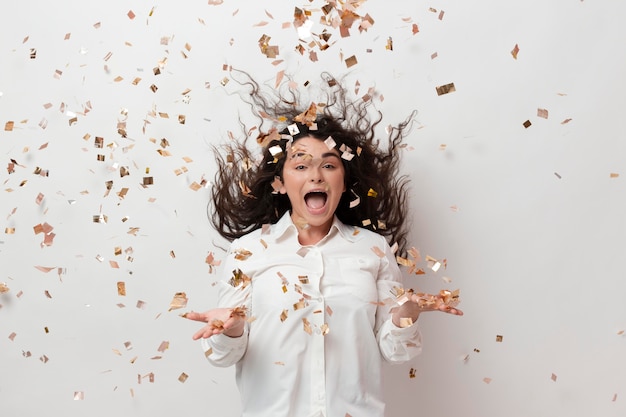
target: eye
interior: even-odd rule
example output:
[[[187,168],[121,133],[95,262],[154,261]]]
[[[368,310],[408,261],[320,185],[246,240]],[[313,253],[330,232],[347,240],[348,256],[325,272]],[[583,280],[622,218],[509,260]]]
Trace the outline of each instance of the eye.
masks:
[[[297,170],[302,170],[306,169],[306,166],[301,164],[300,165],[296,165],[294,169]]]
[[[328,169],[333,169],[337,167],[333,164],[331,163],[327,163],[322,166],[322,167]]]

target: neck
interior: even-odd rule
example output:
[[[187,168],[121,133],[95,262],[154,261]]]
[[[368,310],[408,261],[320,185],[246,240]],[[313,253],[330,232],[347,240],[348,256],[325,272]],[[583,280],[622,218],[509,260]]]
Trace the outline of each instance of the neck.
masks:
[[[300,244],[306,246],[310,245],[314,245],[320,242],[323,238],[327,236],[329,232],[332,225],[332,220],[328,223],[323,225],[316,226],[310,225],[303,226],[296,224],[298,232],[298,240]]]

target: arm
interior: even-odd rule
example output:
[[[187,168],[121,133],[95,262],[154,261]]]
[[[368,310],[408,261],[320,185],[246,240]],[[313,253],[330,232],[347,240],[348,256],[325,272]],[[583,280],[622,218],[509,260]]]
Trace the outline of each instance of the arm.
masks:
[[[453,299],[450,292],[442,291],[437,295],[424,294],[407,291],[401,299],[395,296],[398,289],[402,289],[401,274],[394,255],[388,245],[385,245],[385,255],[382,259],[377,283],[380,303],[377,313],[377,336],[382,355],[387,361],[397,363],[406,362],[421,353],[421,336],[417,322],[421,313],[429,311],[439,311],[459,316],[463,314],[461,310],[455,308],[458,299]]]
[[[202,313],[190,312],[184,316],[189,319],[202,322],[206,324],[192,336],[194,340],[200,339],[207,358],[213,365],[223,367],[231,366],[240,360],[246,352],[248,337],[248,324],[246,320],[246,302],[250,296],[251,287],[249,281],[241,279],[233,280],[233,272],[236,268],[236,263],[233,254],[229,251],[224,262],[222,271],[226,278],[217,283],[219,287],[218,300],[218,307]]]

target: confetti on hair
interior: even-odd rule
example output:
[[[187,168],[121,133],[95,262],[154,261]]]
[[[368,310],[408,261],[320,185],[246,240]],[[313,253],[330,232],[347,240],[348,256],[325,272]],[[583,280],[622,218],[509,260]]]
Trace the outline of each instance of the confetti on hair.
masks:
[[[315,124],[317,117],[317,105],[313,102],[306,111],[297,115],[294,119],[295,121],[308,126],[309,128]]]
[[[349,206],[350,208],[354,208],[358,206],[359,205],[361,201],[360,198],[356,192],[355,193],[352,189],[350,190],[354,198],[350,201]]]
[[[325,140],[324,142],[328,148],[330,150],[334,149],[337,145],[335,141],[332,137],[333,136],[328,136]]]

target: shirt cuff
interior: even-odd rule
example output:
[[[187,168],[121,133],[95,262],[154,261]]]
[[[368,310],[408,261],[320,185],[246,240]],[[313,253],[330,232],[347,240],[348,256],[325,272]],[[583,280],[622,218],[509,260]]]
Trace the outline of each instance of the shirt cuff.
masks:
[[[411,325],[407,327],[400,327],[396,326],[391,319],[389,319],[390,331],[391,335],[400,339],[401,340],[408,340],[414,338],[420,331],[417,320]]]

